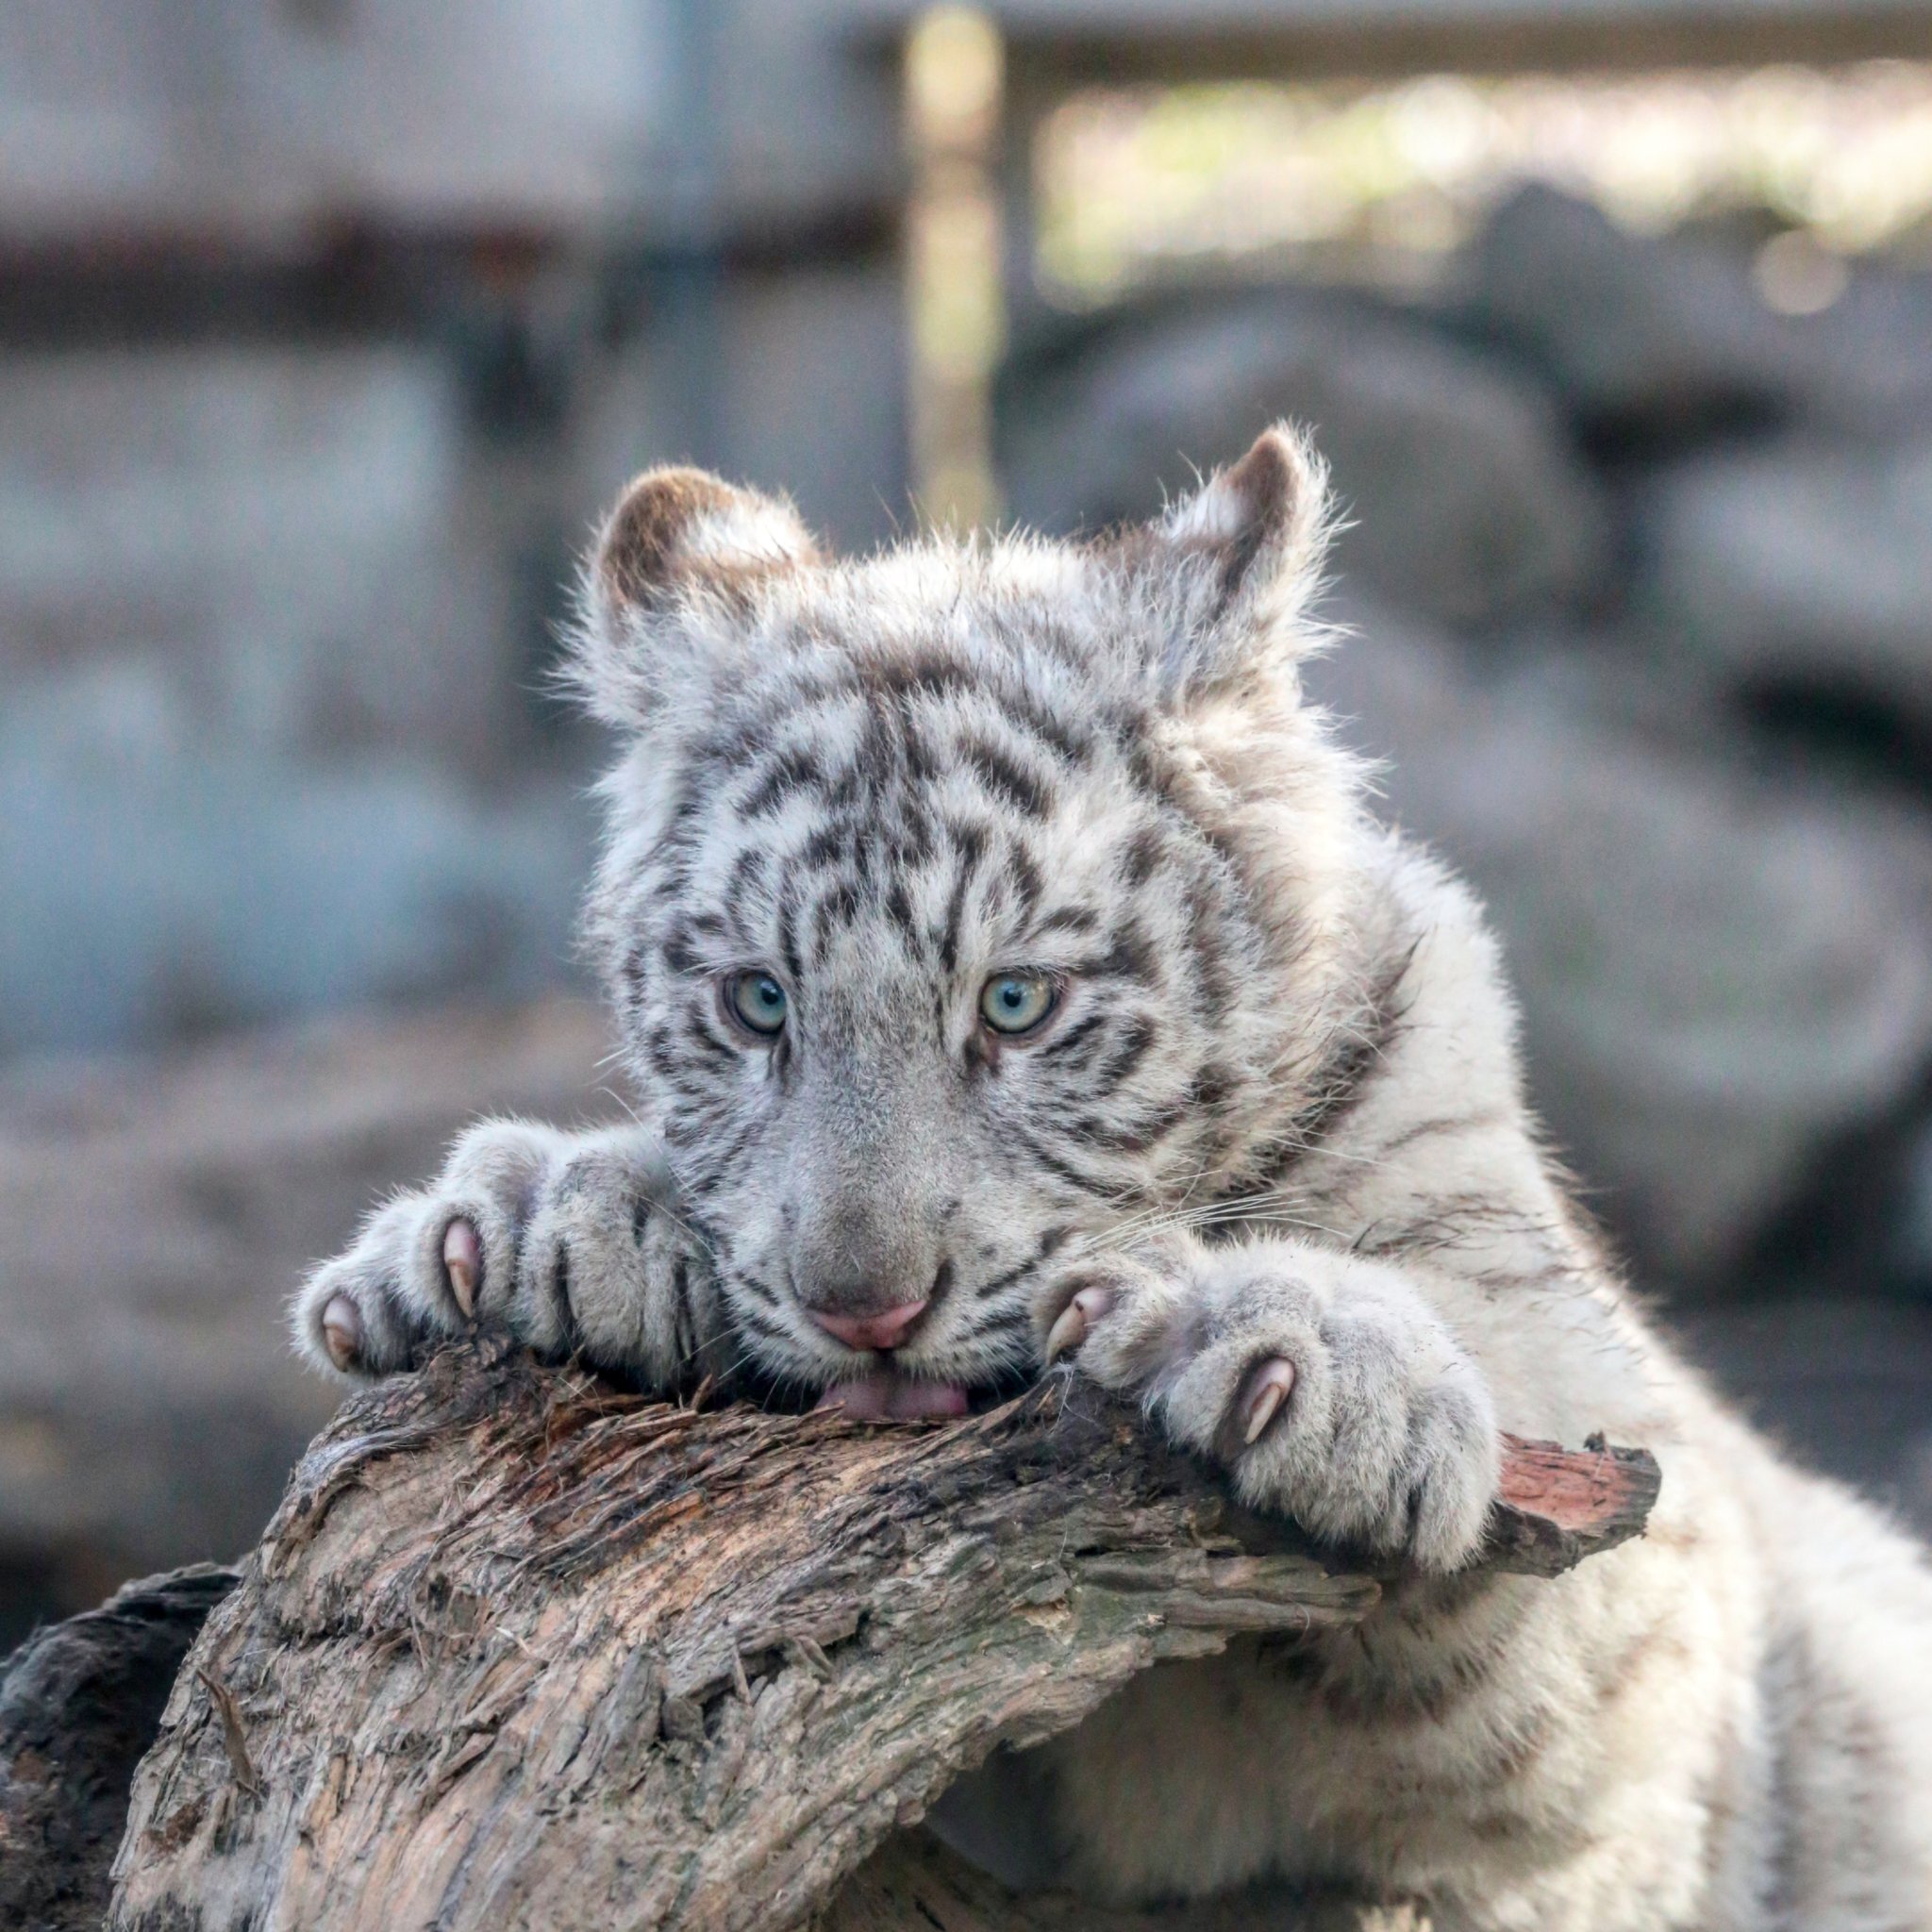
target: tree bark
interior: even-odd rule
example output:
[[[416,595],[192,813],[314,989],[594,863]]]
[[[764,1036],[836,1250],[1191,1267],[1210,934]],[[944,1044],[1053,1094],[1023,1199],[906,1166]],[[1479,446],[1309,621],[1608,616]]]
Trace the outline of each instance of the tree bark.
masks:
[[[354,1399],[311,1447],[235,1591],[208,1618],[136,1779],[108,1924],[119,1932],[257,1927],[593,1931],[649,1926],[779,1932],[818,1916],[847,1932],[890,1925],[1117,1927],[1241,1922],[1097,1914],[1063,1902],[988,1905],[994,1892],[914,1827],[949,1782],[997,1746],[1032,1744],[1076,1723],[1131,1675],[1162,1659],[1205,1657],[1244,1633],[1282,1641],[1361,1619],[1380,1599],[1382,1580],[1232,1505],[1209,1471],[1167,1449],[1133,1411],[1062,1379],[983,1416],[924,1428],[652,1403],[488,1343],[457,1348]],[[1641,1452],[1515,1446],[1486,1562],[1545,1574],[1639,1532],[1657,1485],[1656,1464]]]

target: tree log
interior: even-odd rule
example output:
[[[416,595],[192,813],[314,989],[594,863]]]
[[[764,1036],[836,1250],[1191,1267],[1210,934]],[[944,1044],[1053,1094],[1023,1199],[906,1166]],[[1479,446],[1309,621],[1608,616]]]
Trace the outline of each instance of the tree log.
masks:
[[[108,1869],[125,1826],[131,1775],[150,1743],[184,1655],[211,1607],[237,1584],[236,1573],[208,1564],[127,1585],[104,1606],[37,1633],[0,1667],[0,1924],[14,1932],[97,1932],[108,1902]]]
[[[986,1882],[908,1830],[956,1777],[997,1746],[1032,1744],[1076,1723],[1132,1674],[1162,1659],[1206,1657],[1245,1633],[1283,1641],[1362,1618],[1387,1580],[1233,1505],[1210,1472],[1167,1448],[1135,1413],[1064,1377],[984,1415],[928,1427],[663,1405],[487,1343],[444,1350],[422,1371],[359,1394],[311,1446],[236,1591],[208,1616],[136,1778],[108,1923],[118,1932],[257,1927],[588,1931],[650,1926],[783,1932],[816,1916],[842,1929],[989,1925]],[[1547,1574],[1640,1531],[1657,1485],[1657,1465],[1641,1452],[1515,1446],[1486,1562]],[[996,1923],[1065,1928],[1241,1922],[1095,1914],[1064,1902],[1006,1903]]]

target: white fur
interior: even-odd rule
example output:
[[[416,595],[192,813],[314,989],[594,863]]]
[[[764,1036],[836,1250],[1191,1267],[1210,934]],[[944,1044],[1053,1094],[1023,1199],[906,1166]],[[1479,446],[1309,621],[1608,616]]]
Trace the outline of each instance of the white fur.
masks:
[[[611,825],[589,921],[639,1083],[639,1125],[585,1139],[509,1122],[474,1129],[432,1190],[392,1203],[298,1300],[297,1336],[320,1355],[325,1310],[354,1310],[364,1374],[393,1369],[462,1323],[441,1257],[453,1220],[474,1224],[483,1258],[480,1318],[667,1389],[710,1370],[808,1394],[874,1369],[812,1318],[932,1297],[891,1373],[980,1386],[1038,1370],[1046,1335],[1075,1311],[1082,1373],[1136,1394],[1176,1441],[1226,1461],[1241,1493],[1328,1535],[1407,1557],[1407,1576],[1357,1632],[1153,1672],[1028,1764],[1063,1877],[1123,1899],[1205,1893],[1270,1876],[1341,1882],[1455,1926],[1564,1932],[1932,1932],[1932,1579],[1922,1556],[1851,1497],[1786,1468],[1677,1361],[1624,1291],[1543,1154],[1523,1095],[1512,1011],[1492,941],[1464,890],[1363,814],[1358,774],[1296,691],[1324,525],[1319,465],[1279,431],[1161,525],[1101,548],[933,540],[856,563],[820,564],[789,512],[700,479],[703,509],[641,578],[596,560],[575,675],[631,741],[605,791]],[[1468,1573],[1497,1483],[1498,1433],[1648,1445],[1665,1474],[1648,1536],[1552,1582]],[[1035,1041],[995,1039],[976,1012],[989,975],[1024,969],[1054,977],[1059,1006]],[[777,975],[790,1002],[781,1038],[747,1037],[723,1004],[736,972]],[[610,526],[662,529],[689,478],[645,477]],[[1263,1373],[1293,1390],[1252,1443],[1245,1406]]]

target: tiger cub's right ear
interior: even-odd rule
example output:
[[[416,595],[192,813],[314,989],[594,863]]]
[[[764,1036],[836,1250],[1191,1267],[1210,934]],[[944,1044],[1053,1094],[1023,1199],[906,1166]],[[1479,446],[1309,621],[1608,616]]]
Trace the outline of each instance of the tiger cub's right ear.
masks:
[[[635,725],[658,708],[679,675],[701,668],[690,660],[702,634],[715,634],[717,624],[697,621],[707,606],[714,615],[750,616],[758,593],[775,575],[821,561],[818,547],[789,502],[730,485],[710,473],[682,466],[647,470],[632,481],[605,523],[583,576],[569,675],[593,712],[612,724]]]

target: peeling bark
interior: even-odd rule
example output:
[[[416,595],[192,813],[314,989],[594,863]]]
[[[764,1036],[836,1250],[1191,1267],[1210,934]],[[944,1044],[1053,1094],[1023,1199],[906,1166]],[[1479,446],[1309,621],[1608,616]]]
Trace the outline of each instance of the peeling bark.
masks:
[[[781,1932],[824,1912],[848,1932],[897,1923],[969,1932],[990,1909],[986,1881],[908,1832],[949,1783],[997,1745],[1034,1743],[1076,1723],[1131,1675],[1162,1659],[1206,1657],[1242,1632],[1291,1637],[1359,1620],[1380,1598],[1376,1577],[1230,1504],[1210,1473],[1165,1447],[1132,1411],[1062,1380],[982,1417],[924,1428],[651,1403],[488,1344],[456,1349],[353,1400],[311,1447],[234,1593],[208,1617],[137,1777],[108,1924],[119,1932],[258,1927],[587,1931],[639,1926]],[[1546,1574],[1640,1531],[1657,1482],[1647,1456],[1512,1448],[1507,1492],[1537,1507],[1499,1507],[1489,1562]],[[1241,1923],[1095,1914],[1063,1902],[1005,1902],[1000,1924],[1084,1928]],[[888,1886],[918,1879],[939,1902],[895,1923]]]

